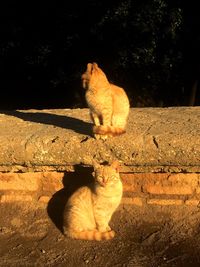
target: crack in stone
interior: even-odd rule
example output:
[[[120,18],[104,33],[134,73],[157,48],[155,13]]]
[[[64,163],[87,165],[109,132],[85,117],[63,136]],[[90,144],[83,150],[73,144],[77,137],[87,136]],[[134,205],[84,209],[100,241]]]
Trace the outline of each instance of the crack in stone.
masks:
[[[157,140],[156,142],[156,137],[154,136],[152,138],[153,140],[153,142],[158,150],[159,147]]]
[[[89,138],[87,135],[86,137],[81,140],[80,143],[86,142]]]

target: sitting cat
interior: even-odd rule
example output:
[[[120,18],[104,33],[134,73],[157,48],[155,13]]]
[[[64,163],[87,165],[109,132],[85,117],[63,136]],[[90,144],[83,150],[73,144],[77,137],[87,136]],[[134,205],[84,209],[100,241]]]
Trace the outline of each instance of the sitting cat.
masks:
[[[74,239],[97,240],[106,240],[111,239],[115,236],[115,232],[110,228],[108,224],[113,214],[120,203],[122,196],[122,183],[120,179],[119,172],[119,164],[116,160],[110,165],[100,165],[96,163],[94,165],[94,182],[88,186],[84,186],[75,191],[69,199],[66,205],[64,212],[64,234]]]
[[[117,86],[113,84],[109,83],[105,74],[98,66],[97,63],[88,63],[86,72],[82,76],[82,85],[85,90],[86,88],[86,100],[89,107],[91,116],[94,123],[93,131],[96,138],[106,139],[107,136],[112,136],[119,135],[125,133],[125,129],[128,117],[130,107],[128,98],[123,88]]]

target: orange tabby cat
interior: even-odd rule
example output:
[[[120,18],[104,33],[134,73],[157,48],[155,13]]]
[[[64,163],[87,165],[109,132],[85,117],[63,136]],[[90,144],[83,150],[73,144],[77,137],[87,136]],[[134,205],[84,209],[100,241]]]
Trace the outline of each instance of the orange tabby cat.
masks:
[[[82,76],[82,84],[84,89],[86,89],[86,100],[90,109],[90,113],[95,126],[92,128],[96,138],[99,138],[99,135],[113,136],[125,133],[125,129],[129,112],[130,107],[128,97],[123,89],[113,84],[109,83],[105,74],[98,66],[97,63],[88,63],[86,72]]]
[[[122,185],[119,174],[119,164],[116,160],[110,165],[100,165],[96,163],[94,165],[94,182],[88,186],[81,187],[76,191],[72,195],[69,199],[65,208],[64,215],[64,234],[74,239],[97,240],[106,240],[111,239],[115,236],[115,232],[110,228],[108,224],[113,214],[120,203],[122,195]]]

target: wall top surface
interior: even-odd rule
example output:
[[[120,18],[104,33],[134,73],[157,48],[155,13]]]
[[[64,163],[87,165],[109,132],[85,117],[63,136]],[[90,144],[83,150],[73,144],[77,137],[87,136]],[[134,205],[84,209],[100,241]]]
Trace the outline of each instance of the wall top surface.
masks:
[[[0,111],[0,171],[20,171],[24,172],[28,171],[57,170],[55,171],[72,170],[77,164],[84,164],[86,158],[95,159],[100,162],[118,159],[121,163],[123,172],[200,172],[200,107],[171,107],[169,108],[132,108],[129,117],[126,134],[103,141],[94,139],[92,135],[92,127],[88,109],[68,109],[32,110]]]

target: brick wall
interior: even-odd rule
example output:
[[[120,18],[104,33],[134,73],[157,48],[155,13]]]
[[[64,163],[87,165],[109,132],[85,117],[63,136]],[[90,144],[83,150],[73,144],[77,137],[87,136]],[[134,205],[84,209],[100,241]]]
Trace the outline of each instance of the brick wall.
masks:
[[[121,176],[123,181],[124,187],[124,197],[123,202],[126,203],[133,204],[141,206],[145,204],[150,205],[193,205],[198,206],[200,199],[200,187],[199,183],[200,179],[200,174],[192,173],[185,174],[181,173],[176,174],[168,173],[154,173],[132,174],[127,174],[123,173]]]
[[[176,174],[170,173],[121,173],[124,191],[122,203],[127,204],[140,206],[149,205],[189,205],[198,206],[200,201],[200,174],[196,173],[180,173]],[[91,177],[91,170],[85,168],[84,172],[47,172],[13,173],[0,173],[0,203],[17,202],[30,202],[42,205],[47,205],[54,195],[60,192],[64,192],[63,188],[67,191],[73,190],[73,189],[90,181]]]

